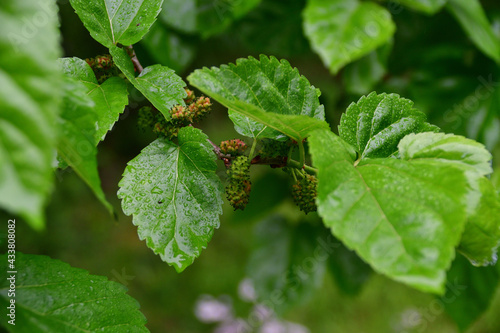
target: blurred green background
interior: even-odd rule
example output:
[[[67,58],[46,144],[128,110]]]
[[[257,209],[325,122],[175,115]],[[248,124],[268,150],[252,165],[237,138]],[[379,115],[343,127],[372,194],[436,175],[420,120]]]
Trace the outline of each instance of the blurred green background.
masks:
[[[335,130],[341,114],[349,104],[370,91],[395,92],[414,101],[417,107],[428,114],[430,122],[440,126],[444,131],[464,135],[485,143],[494,154],[494,164],[498,173],[500,165],[500,67],[476,48],[453,17],[445,10],[430,16],[399,6],[392,10],[397,29],[392,45],[382,47],[374,53],[347,66],[336,75],[332,75],[312,50],[303,34],[301,12],[306,2],[301,0],[282,1],[264,1],[247,15],[226,25],[226,29],[209,38],[187,31],[173,24],[163,15],[146,38],[135,47],[143,66],[158,63],[172,67],[184,78],[195,69],[233,62],[238,58],[263,54],[285,58],[322,91],[321,101],[325,106],[327,119]],[[291,220],[300,220],[304,215],[291,202],[286,183],[280,172],[257,166],[252,172],[253,194],[246,214],[234,213],[226,203],[220,226],[207,248],[191,267],[179,275],[140,241],[130,218],[121,213],[120,203],[116,196],[118,184],[127,162],[155,138],[138,130],[136,126],[137,115],[127,109],[99,148],[99,166],[103,187],[108,199],[119,212],[118,220],[114,221],[83,182],[70,170],[56,172],[56,187],[47,211],[47,229],[42,233],[37,233],[24,224],[18,224],[17,247],[23,253],[44,254],[125,284],[131,296],[138,300],[152,332],[213,332],[214,326],[201,323],[194,315],[194,306],[201,295],[229,295],[232,299],[236,316],[247,318],[251,305],[238,299],[238,285],[247,275],[246,265],[252,249],[254,226],[273,211],[283,212]],[[328,271],[321,286],[309,300],[285,313],[284,318],[305,326],[312,332],[458,332],[457,326],[441,308],[436,308],[435,297],[412,289],[373,273],[356,296],[346,294]],[[60,3],[61,26],[65,56],[87,58],[106,53],[106,49],[92,39],[66,0]],[[200,125],[214,143],[238,137],[223,108],[215,104],[213,114]],[[473,332],[500,332],[500,321],[496,317],[500,310],[500,292],[498,288],[490,310],[468,331]],[[500,39],[500,1],[480,1]],[[140,95],[131,93],[131,103],[141,103]],[[480,86],[486,97],[474,99]],[[220,175],[224,176],[224,169],[220,161]],[[388,8],[395,3],[380,2]]]

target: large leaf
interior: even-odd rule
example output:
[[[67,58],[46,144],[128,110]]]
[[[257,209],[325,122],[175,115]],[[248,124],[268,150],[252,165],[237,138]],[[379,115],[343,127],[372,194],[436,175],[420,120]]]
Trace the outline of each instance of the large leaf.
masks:
[[[133,214],[133,223],[138,226],[138,234],[141,239],[146,239],[147,245],[167,263],[174,266],[177,271],[181,272],[197,258],[210,240],[214,231],[219,225],[219,216],[222,212],[222,185],[215,173],[216,169],[215,156],[206,136],[198,128],[186,127],[179,131],[178,144],[162,139],[156,140],[147,147],[135,158],[129,162],[119,186],[118,196],[122,199],[122,208],[127,215]]]
[[[317,242],[318,232],[309,224],[304,223],[292,228],[282,216],[273,216],[256,225],[254,236],[254,247],[247,265],[247,273],[254,283],[258,300],[267,302],[272,296],[281,301],[275,303],[274,311],[281,312],[294,305],[305,301],[321,285],[325,270],[325,264],[328,256]]]
[[[363,160],[355,167],[353,158],[346,149],[340,138],[329,131],[313,131],[309,140],[314,164],[318,169],[318,212],[334,235],[356,252],[377,271],[424,291],[439,293],[444,292],[445,272],[455,255],[454,248],[458,245],[466,220],[466,201],[470,195],[476,195],[469,186],[466,171],[455,163],[436,158],[401,160],[392,158]]]
[[[85,26],[89,31],[93,38],[103,45],[109,48],[119,43],[123,45],[131,45],[140,41],[142,37],[146,34],[160,12],[163,0],[139,0],[133,1],[129,0],[125,1],[121,0],[69,0],[72,6]]]
[[[425,114],[413,108],[413,102],[407,99],[402,98],[396,94],[377,94],[374,92],[366,96],[361,97],[357,103],[352,103],[348,108],[346,112],[342,115],[339,127],[339,134],[345,141],[354,146],[362,158],[388,157],[397,153],[397,147],[400,140],[407,135],[411,133],[433,131],[437,131],[438,128],[425,122],[426,119]]]
[[[498,284],[500,280],[500,275],[496,267],[473,267],[464,257],[459,255],[453,263],[448,273],[447,279],[446,294],[439,298],[446,311],[456,323],[462,332],[469,326],[477,320],[481,314],[487,310],[495,294],[494,289]]]
[[[181,31],[188,33],[196,33],[200,34],[205,38],[222,32],[229,27],[232,21],[244,15],[258,4],[262,0],[248,0],[244,1],[234,0],[217,1],[209,0],[165,0],[163,6],[163,10],[160,17],[164,22]]]
[[[118,119],[120,114],[124,111],[124,107],[128,104],[128,96],[127,87],[125,81],[118,77],[112,77],[108,79],[103,83],[99,84],[95,75],[90,66],[83,59],[76,58],[63,58],[59,60],[64,73],[78,80],[84,84],[87,89],[87,93],[95,103],[95,112],[97,115],[96,129],[94,137],[95,144],[104,139],[108,131],[111,130],[114,124]]]
[[[115,214],[113,208],[107,201],[104,193],[102,189],[97,167],[97,150],[95,142],[96,123],[98,117],[95,110],[93,101],[88,97],[86,87],[81,83],[72,78],[67,77],[64,86],[64,96],[61,115],[59,119],[59,141],[57,147],[59,156],[81,177],[111,214]]]
[[[29,333],[34,332],[110,332],[118,333],[133,332],[150,332],[145,328],[146,319],[138,310],[139,306],[136,300],[126,294],[127,289],[123,285],[110,281],[106,277],[91,275],[86,271],[78,268],[74,268],[66,263],[45,256],[24,254],[16,252],[16,268],[18,272],[15,276],[16,289],[14,298],[8,296],[10,280],[3,278],[0,284],[0,304],[4,310],[8,305],[11,299],[15,299],[15,325],[7,324],[10,317],[2,315],[0,321],[11,332]],[[8,271],[7,265],[7,255],[1,255],[0,269],[4,272]]]
[[[434,14],[438,12],[447,2],[449,0],[399,0],[399,4],[400,3],[410,8],[429,14]]]
[[[52,165],[56,135],[56,117],[59,112],[60,78],[57,68],[56,60],[60,55],[57,9],[54,0],[42,0],[35,3],[27,0],[7,0],[0,3],[0,88],[0,186],[0,207],[13,214],[20,214],[33,228],[40,229],[44,226],[43,209],[52,187],[53,172]],[[31,18],[41,16],[47,19],[44,24],[32,29],[27,27],[23,18]],[[29,30],[29,35],[21,33]]]
[[[456,18],[469,37],[482,52],[497,62],[500,62],[500,41],[494,32],[489,22],[479,1],[477,0],[449,0],[447,7],[448,9]]]
[[[187,96],[185,89],[185,84],[181,78],[171,69],[167,67],[159,65],[154,65],[147,67],[136,77],[133,64],[126,50],[114,46],[110,48],[110,52],[116,65],[133,85],[137,89],[168,119],[170,119],[170,114],[169,110],[176,105],[185,105],[183,98]]]
[[[309,0],[303,14],[304,19],[303,23],[305,34],[309,38],[312,48],[318,53],[322,60],[332,73],[337,73],[340,68],[347,64],[364,56],[389,41],[395,30],[395,26],[388,11],[374,2],[360,2],[356,0]]]
[[[275,58],[261,55],[260,60],[250,57],[246,59],[237,59],[236,64],[223,65],[219,68],[214,67],[197,70],[188,77],[190,83],[231,110],[230,114],[237,130],[243,135],[254,137],[279,139],[286,135],[298,141],[306,137],[309,131],[315,128],[328,127],[324,120],[324,108],[319,102],[319,91],[311,85],[306,78],[302,76],[285,60],[279,61]]]

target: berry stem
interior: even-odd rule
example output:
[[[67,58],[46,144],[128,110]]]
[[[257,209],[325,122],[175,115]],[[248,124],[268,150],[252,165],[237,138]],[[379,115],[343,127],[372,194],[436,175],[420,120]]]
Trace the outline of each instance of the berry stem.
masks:
[[[250,152],[248,156],[250,161],[254,158],[254,154],[257,146],[258,139],[255,138],[253,141]]]
[[[301,169],[305,164],[305,152],[304,145],[302,141],[299,141],[298,143],[299,145],[299,149],[300,161]]]
[[[143,68],[140,62],[137,57],[132,45],[126,47],[128,48],[130,53],[130,57],[138,74],[140,74],[143,70]]]

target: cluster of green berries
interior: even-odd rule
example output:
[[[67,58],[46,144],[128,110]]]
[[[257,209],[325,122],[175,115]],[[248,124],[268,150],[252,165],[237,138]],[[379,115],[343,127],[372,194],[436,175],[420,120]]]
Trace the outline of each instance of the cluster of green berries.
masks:
[[[316,211],[315,201],[317,194],[317,178],[312,175],[306,174],[303,178],[298,180],[297,183],[292,186],[292,196],[295,203],[299,208],[307,214],[307,213]]]
[[[99,84],[103,83],[104,81],[113,76],[117,76],[119,74],[119,70],[115,65],[111,55],[101,55],[94,58],[90,58],[86,59],[86,61],[95,73],[97,79]]]
[[[244,210],[244,209],[248,203],[251,189],[250,172],[250,163],[247,156],[238,156],[233,160],[231,165],[227,171],[228,177],[228,183],[226,187],[226,195],[229,202],[235,210],[239,209]]]
[[[150,129],[159,136],[162,136],[171,139],[177,136],[180,128],[184,127],[201,120],[210,112],[212,103],[208,97],[203,97],[196,98],[193,91],[186,89],[187,96],[184,100],[187,106],[174,106],[170,111],[171,119],[167,120],[162,113],[156,112],[150,107],[142,107],[139,111],[138,127],[144,130]]]
[[[227,155],[236,156],[243,154],[248,147],[242,140],[238,139],[233,139],[231,140],[221,141],[220,148],[222,153]]]
[[[281,156],[287,156],[289,150],[291,145],[291,141],[278,141],[271,139],[261,139],[261,146],[258,154],[263,157],[267,157],[271,158]]]

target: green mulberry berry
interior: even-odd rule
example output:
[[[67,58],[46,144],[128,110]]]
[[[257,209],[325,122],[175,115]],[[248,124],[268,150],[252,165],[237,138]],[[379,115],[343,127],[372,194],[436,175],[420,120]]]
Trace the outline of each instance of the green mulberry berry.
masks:
[[[297,183],[292,186],[292,196],[295,203],[299,208],[307,214],[307,213],[316,211],[315,201],[317,194],[317,177],[307,174],[306,173],[305,177],[297,181]]]
[[[288,152],[290,148],[290,142],[288,141],[278,141],[270,139],[262,139],[261,143],[261,147],[258,154],[264,157],[269,157],[269,158],[281,156],[287,156]]]
[[[233,160],[232,164],[228,170],[228,183],[226,187],[226,193],[228,201],[235,210],[239,209],[244,210],[244,209],[248,203],[251,189],[251,183],[249,174],[250,164],[247,156],[239,156]]]
[[[155,123],[155,116],[151,107],[146,106],[139,109],[138,114],[138,120],[137,124],[139,128],[140,129],[144,131],[152,129]]]

